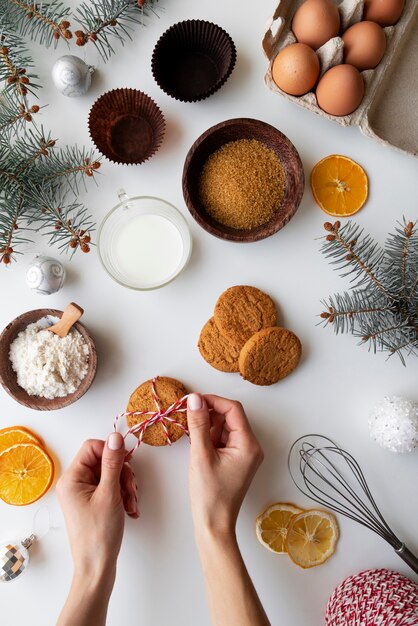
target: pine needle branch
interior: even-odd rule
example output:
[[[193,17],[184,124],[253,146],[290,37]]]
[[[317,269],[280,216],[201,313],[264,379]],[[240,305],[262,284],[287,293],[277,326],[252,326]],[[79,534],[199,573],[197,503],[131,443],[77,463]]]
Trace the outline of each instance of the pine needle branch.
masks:
[[[72,38],[68,18],[71,12],[70,8],[66,7],[60,0],[50,0],[47,2],[39,2],[28,0],[1,0],[0,7],[3,6],[9,21],[13,23],[14,27],[24,36],[28,35],[32,39],[39,40],[40,43],[48,47],[54,42],[55,46],[60,39],[68,40]]]
[[[14,254],[21,254],[17,248],[22,244],[30,241],[20,234],[19,221],[24,209],[23,203],[24,199],[23,193],[22,193],[13,198],[9,197],[4,197],[0,199],[0,262],[6,265],[10,264]]]
[[[45,186],[36,189],[37,203],[28,215],[28,223],[37,225],[37,231],[43,230],[48,237],[51,244],[58,244],[59,249],[74,253],[77,248],[86,253],[90,251],[91,233],[94,229],[94,224],[85,206],[75,201],[68,201],[65,194],[59,194],[49,186]]]
[[[20,177],[26,171],[34,166],[36,161],[45,157],[48,157],[49,153],[49,149],[55,145],[55,140],[50,139],[46,139],[42,136],[36,150],[32,153],[28,159],[21,164],[21,166],[16,175]]]
[[[357,288],[368,283],[382,292],[386,297],[393,299],[392,295],[382,283],[379,269],[385,254],[383,250],[373,241],[369,235],[363,236],[363,230],[350,221],[342,227],[339,221],[332,224],[328,222],[323,226],[329,234],[325,238],[322,251],[327,258],[334,259],[330,262],[338,267],[336,269],[348,269],[340,275],[344,277],[352,275],[353,288]]]
[[[20,102],[25,103],[25,97],[28,92],[35,94],[35,90],[41,86],[35,81],[39,78],[32,70],[33,66],[33,61],[22,38],[17,35],[7,28],[3,27],[0,20],[0,81],[4,82],[6,91],[11,92],[15,92],[18,96]]]
[[[402,297],[409,298],[415,290],[418,283],[418,278],[416,269],[418,262],[418,230],[416,222],[408,222],[404,219],[403,223],[399,222],[393,234],[389,235],[386,244],[386,248],[387,254],[385,262],[385,272],[389,278],[392,291]]]
[[[75,31],[77,46],[83,46],[90,41],[94,43],[105,62],[115,52],[112,46],[112,40],[118,40],[123,46],[126,40],[131,40],[133,25],[137,23],[143,23],[143,16],[147,14],[147,9],[152,8],[156,0],[103,0],[99,3],[92,3],[84,1],[77,9],[77,16],[74,20],[81,26],[80,30]]]
[[[30,122],[33,122],[33,117],[41,108],[37,105],[30,106],[25,103],[17,102],[5,93],[4,93],[0,101],[0,131],[11,131],[16,135],[23,130],[25,125]]]
[[[81,180],[86,188],[85,181],[86,177],[93,178],[95,174],[100,167],[100,160],[95,158],[93,151],[89,151],[75,147],[67,147],[63,149],[50,151],[48,160],[40,163],[37,169],[37,175],[45,182],[65,182],[73,189],[74,193],[78,193],[78,185]]]
[[[329,297],[327,301],[321,301],[324,307],[324,311],[320,315],[321,320],[324,325],[332,324],[336,334],[348,332],[353,332],[356,324],[367,318],[372,314],[395,312],[395,308],[393,304],[385,298],[376,299],[364,290],[354,290],[350,293],[346,292]]]
[[[370,349],[390,352],[389,355],[397,354],[405,365],[404,354],[418,354],[418,235],[416,223],[404,219],[402,223],[398,223],[393,234],[389,235],[383,250],[356,225],[350,222],[341,228],[340,222],[324,224],[327,233],[322,251],[338,269],[345,269],[343,276],[354,276],[351,281],[358,286],[349,293],[338,294],[323,302],[324,309],[320,316],[325,325],[332,324],[336,333],[350,332],[361,339],[361,343],[368,343]]]

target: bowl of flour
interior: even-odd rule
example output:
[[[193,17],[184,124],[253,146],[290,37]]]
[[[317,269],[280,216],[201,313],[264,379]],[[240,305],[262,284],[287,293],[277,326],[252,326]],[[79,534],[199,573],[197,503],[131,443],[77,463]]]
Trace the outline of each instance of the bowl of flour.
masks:
[[[37,410],[56,410],[71,404],[83,396],[92,384],[97,370],[97,355],[93,339],[87,329],[80,322],[76,322],[66,337],[62,338],[45,329],[62,317],[62,311],[51,309],[39,309],[26,312],[13,320],[3,331],[0,337],[0,381],[5,390],[17,401],[27,407]]]

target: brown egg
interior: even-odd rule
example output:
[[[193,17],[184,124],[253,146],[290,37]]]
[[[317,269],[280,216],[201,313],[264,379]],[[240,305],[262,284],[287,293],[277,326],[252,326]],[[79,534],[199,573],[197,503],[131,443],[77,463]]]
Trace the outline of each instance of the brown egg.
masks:
[[[352,26],[343,34],[342,38],[344,42],[344,62],[352,65],[361,71],[376,67],[381,60],[386,50],[386,36],[381,26],[374,22],[370,21],[357,22]]]
[[[287,46],[281,50],[274,60],[272,70],[273,79],[278,87],[288,94],[299,96],[308,92],[315,84],[319,76],[320,66],[318,57],[314,51],[307,45],[300,43],[296,43]]]
[[[340,17],[338,9],[332,0],[306,0],[298,9],[293,17],[292,28],[294,34],[298,42],[306,44],[316,50],[330,39],[338,35],[340,27]]]
[[[332,115],[339,116],[347,115],[353,112],[360,104],[364,95],[364,83],[363,78],[359,71],[351,65],[347,64],[342,64],[333,67],[325,73],[319,82],[316,91],[318,105],[326,112]]]
[[[405,0],[365,0],[364,4],[363,19],[373,21],[379,24],[383,27],[393,25],[399,20],[404,8]]]

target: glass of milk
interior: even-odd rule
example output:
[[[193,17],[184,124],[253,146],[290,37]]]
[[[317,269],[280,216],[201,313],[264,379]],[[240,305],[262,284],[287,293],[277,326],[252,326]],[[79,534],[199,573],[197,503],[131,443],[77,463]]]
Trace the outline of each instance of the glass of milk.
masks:
[[[192,246],[190,231],[184,218],[174,206],[163,200],[156,197],[128,197],[123,189],[118,191],[120,203],[108,213],[101,225],[98,238],[98,246],[99,256],[108,274],[121,285],[138,290],[150,290],[160,288],[175,279],[186,265],[190,257]]]

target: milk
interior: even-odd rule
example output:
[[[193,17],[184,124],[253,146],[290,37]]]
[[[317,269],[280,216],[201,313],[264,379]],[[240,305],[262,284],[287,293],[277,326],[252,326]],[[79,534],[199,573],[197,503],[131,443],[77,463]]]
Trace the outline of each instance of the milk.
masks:
[[[179,231],[171,221],[159,215],[151,214],[143,214],[126,222],[119,228],[112,241],[112,253],[113,261],[118,271],[128,282],[145,288],[156,286],[167,281],[176,271],[180,264],[183,254],[183,242]]]

